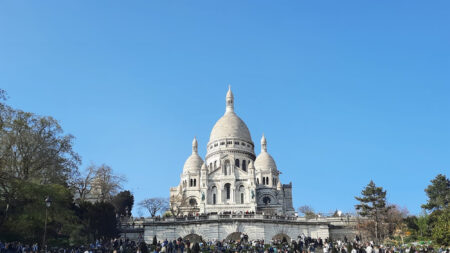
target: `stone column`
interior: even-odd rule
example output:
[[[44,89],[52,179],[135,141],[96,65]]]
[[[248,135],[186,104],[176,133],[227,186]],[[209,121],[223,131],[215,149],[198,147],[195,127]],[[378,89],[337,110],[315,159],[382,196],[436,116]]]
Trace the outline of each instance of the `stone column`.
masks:
[[[235,191],[234,186],[231,190],[231,203],[236,204],[235,199],[236,189]]]

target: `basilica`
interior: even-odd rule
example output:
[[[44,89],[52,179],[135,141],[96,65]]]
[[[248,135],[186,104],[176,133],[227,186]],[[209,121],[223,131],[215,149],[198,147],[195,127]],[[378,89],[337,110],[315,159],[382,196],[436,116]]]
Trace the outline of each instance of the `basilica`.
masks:
[[[187,159],[184,165],[179,186],[170,188],[170,210],[180,215],[239,213],[259,213],[289,216],[296,215],[292,203],[292,184],[281,184],[279,177],[280,172],[274,160],[267,150],[267,141],[264,134],[261,139],[261,152],[257,157],[254,152],[255,147],[249,130],[245,123],[234,111],[234,97],[230,87],[226,96],[226,105],[225,114],[217,121],[212,130],[206,147],[207,151],[204,160],[198,155],[198,143],[195,137],[192,143],[192,153]]]

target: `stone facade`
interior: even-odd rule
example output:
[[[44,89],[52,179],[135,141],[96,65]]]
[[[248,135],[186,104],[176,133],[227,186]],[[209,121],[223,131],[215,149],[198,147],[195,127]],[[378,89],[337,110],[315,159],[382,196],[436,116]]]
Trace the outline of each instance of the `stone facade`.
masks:
[[[220,214],[229,212],[238,213],[248,213],[259,212],[270,214],[293,216],[295,212],[292,203],[292,184],[281,184],[277,167],[274,160],[267,151],[267,139],[263,136],[261,140],[261,153],[255,157],[254,145],[249,131],[245,123],[237,115],[234,111],[234,96],[229,88],[226,98],[226,108],[225,113],[216,123],[211,132],[209,141],[206,147],[207,151],[205,161],[198,155],[198,143],[195,138],[192,144],[192,154],[185,162],[179,186],[170,188],[170,198],[171,210],[183,215],[192,214]]]
[[[312,219],[307,219],[303,217],[287,217],[273,216],[258,214],[229,214],[227,215],[205,215],[174,218],[155,218],[139,219],[126,222],[127,226],[122,229],[122,236],[126,231],[128,238],[136,240],[144,240],[150,243],[155,235],[158,240],[174,240],[178,238],[200,238],[207,241],[221,240],[234,238],[241,233],[245,233],[249,236],[249,240],[258,240],[263,239],[268,242],[285,237],[288,241],[297,240],[300,235],[305,235],[314,238],[324,238],[343,239],[345,235],[348,239],[353,238],[356,234],[355,226],[358,220],[354,217],[327,217]]]

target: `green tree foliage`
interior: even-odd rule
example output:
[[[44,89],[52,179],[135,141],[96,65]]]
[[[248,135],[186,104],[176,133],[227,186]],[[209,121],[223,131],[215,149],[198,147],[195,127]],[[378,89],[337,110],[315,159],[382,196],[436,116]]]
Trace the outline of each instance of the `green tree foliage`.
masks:
[[[105,202],[100,202],[92,203],[88,202],[84,202],[79,205],[77,212],[78,216],[83,223],[83,233],[87,236],[89,241],[93,241],[99,239],[108,240],[118,236],[119,232],[117,228],[118,221],[116,215],[114,207],[111,203]]]
[[[16,110],[12,110],[6,115],[1,115],[3,124],[0,130],[0,201],[3,201],[12,208],[15,203],[16,197],[16,182],[27,182],[45,185],[46,184],[57,184],[66,185],[78,168],[80,161],[78,154],[72,150],[73,135],[64,135],[62,129],[56,120],[50,117],[41,117],[34,114]]]
[[[131,213],[134,202],[134,197],[131,193],[131,192],[127,190],[125,191],[120,192],[115,196],[114,196],[112,200],[112,204],[114,205],[116,212],[120,215],[127,215],[127,211],[125,210],[128,210],[128,215],[132,214]]]
[[[5,104],[7,93],[0,89],[0,222],[0,231],[2,237],[25,241],[36,241],[43,233],[43,226],[45,215],[45,206],[44,199],[48,195],[54,199],[54,203],[49,210],[49,217],[48,230],[49,238],[57,238],[61,241],[69,243],[71,230],[75,232],[77,221],[71,209],[72,201],[72,196],[67,186],[73,174],[77,171],[80,159],[77,153],[73,151],[72,146],[74,137],[63,133],[62,129],[57,121],[51,117],[43,117],[30,113],[16,110]]]
[[[386,191],[384,191],[382,187],[377,187],[373,181],[371,180],[369,184],[362,190],[360,197],[356,197],[354,198],[360,202],[355,207],[359,215],[367,218],[371,221],[364,226],[368,230],[373,230],[374,236],[377,240],[381,239],[381,226],[390,208],[386,204]]]
[[[416,217],[407,217],[404,221],[407,225],[408,229],[411,234],[410,239],[413,240],[433,240],[435,243],[443,245],[449,245],[450,232],[449,221],[449,209],[448,205],[450,192],[449,188],[450,184],[449,180],[445,175],[439,174],[432,180],[430,185],[425,190],[428,197],[427,203],[422,206],[424,209],[422,214]]]
[[[76,240],[70,235],[74,235],[72,232],[80,229],[79,221],[72,210],[73,205],[72,196],[68,188],[57,184],[50,184],[42,185],[29,182],[14,182],[15,193],[14,200],[12,205],[4,219],[2,226],[0,226],[0,236],[9,240],[20,240],[27,243],[40,242],[42,238],[44,227],[46,206],[44,201],[47,195],[52,197],[52,204],[48,209],[48,216],[47,235],[50,244],[52,241],[59,241],[59,243],[68,245]]]
[[[81,160],[77,153],[72,149],[74,137],[64,133],[58,122],[51,117],[44,117],[14,109],[6,104],[7,93],[0,89],[0,238],[10,241],[19,241],[29,243],[42,242],[43,236],[46,210],[48,210],[47,241],[49,245],[79,245],[97,239],[108,239],[118,235],[115,207],[110,203],[102,202],[93,204],[81,202],[75,206],[73,193],[77,193],[74,186],[81,184],[75,180],[80,178],[78,168]],[[89,187],[94,174],[102,179],[97,180],[97,187],[103,190],[102,198],[110,200],[118,191],[117,179],[108,166],[102,166],[92,174],[88,176],[84,183]],[[54,200],[48,209],[45,204],[45,196],[49,196]],[[130,199],[124,198],[125,205],[132,206]],[[89,192],[90,188],[86,188],[84,194]]]
[[[0,89],[0,114],[4,115],[8,108],[9,109],[10,109],[4,102],[7,100],[8,96],[5,90]],[[1,116],[0,119],[3,119],[3,116]],[[2,122],[3,121],[0,121],[0,125]]]
[[[450,180],[444,175],[440,174],[435,177],[435,179],[431,180],[431,184],[425,189],[425,191],[428,197],[428,200],[426,204],[422,205],[422,209],[423,208],[430,211],[438,210],[442,210],[448,207],[448,204],[450,200]]]
[[[419,237],[417,238],[421,239],[425,239],[429,237],[430,236],[429,221],[429,216],[428,214],[424,212],[423,214],[418,217],[417,216],[416,224],[418,229],[417,230]]]
[[[442,245],[449,246],[450,244],[450,208],[446,208],[446,209],[442,211],[442,212],[437,219],[432,230],[432,237],[435,242]]]

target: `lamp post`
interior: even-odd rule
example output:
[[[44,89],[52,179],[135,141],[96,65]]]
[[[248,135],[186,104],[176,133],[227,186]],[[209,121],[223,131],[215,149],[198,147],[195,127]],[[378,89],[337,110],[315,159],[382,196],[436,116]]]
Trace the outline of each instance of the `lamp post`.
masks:
[[[125,211],[125,221],[126,221],[124,234],[125,236],[125,243],[127,239],[128,220],[129,210],[129,208],[130,207],[126,206]]]
[[[45,253],[47,248],[46,245],[46,233],[47,225],[48,213],[48,209],[51,205],[52,201],[50,197],[48,195],[45,200],[46,207],[46,211],[45,220],[44,229],[43,242],[42,247],[45,248]]]

